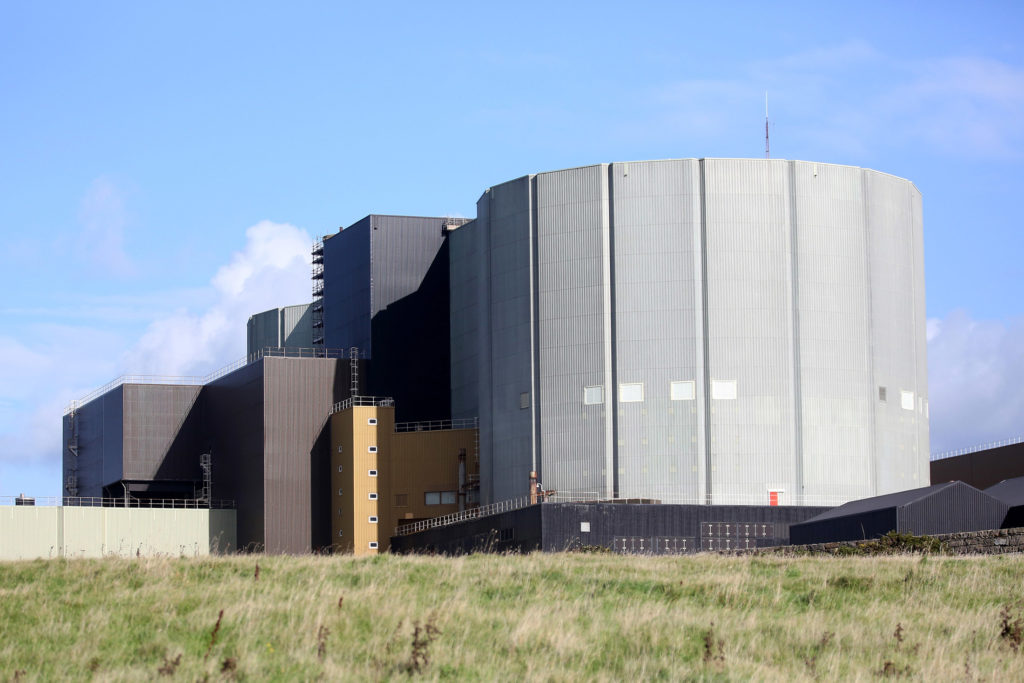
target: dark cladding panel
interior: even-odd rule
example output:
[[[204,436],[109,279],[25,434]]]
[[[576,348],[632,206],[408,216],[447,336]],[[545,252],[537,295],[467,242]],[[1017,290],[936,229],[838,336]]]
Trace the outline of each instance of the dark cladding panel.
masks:
[[[123,417],[124,439],[124,479],[151,481],[200,481],[199,457],[202,451],[201,418],[197,403],[202,387],[185,385],[124,385],[124,412]]]
[[[342,373],[347,377],[348,362],[330,359],[268,357],[263,359],[265,382],[264,424],[265,434],[265,459],[263,465],[266,551],[272,553],[309,553],[314,545],[314,536],[324,534],[320,528],[314,533],[314,516],[327,518],[323,510],[313,511],[313,496],[315,484],[328,479],[329,443],[327,418],[335,399],[335,388]]]
[[[1003,524],[1009,505],[967,484],[957,482],[952,486],[941,491],[936,495],[908,505],[898,510],[899,532],[922,535],[998,529]]]
[[[324,240],[324,347],[329,348],[343,348],[358,347],[366,353],[370,353],[371,286],[370,217],[366,217],[342,231]]]
[[[931,482],[935,484],[950,481],[962,481],[979,489],[985,489],[1003,480],[1024,475],[1024,442],[936,460],[930,461]]]
[[[121,423],[124,386],[119,386],[74,410],[73,422],[70,414],[63,417],[63,461],[64,487],[67,487],[68,477],[74,473],[77,479],[77,495],[84,497],[102,497],[104,485],[118,481],[121,477],[122,450],[123,446]],[[74,432],[77,436],[77,457],[73,455],[68,446]],[[71,495],[67,489],[63,488],[62,495]]]
[[[535,505],[521,509],[488,516],[405,536],[395,536],[391,538],[391,550],[396,553],[423,552],[457,555],[479,552],[529,552],[543,548],[541,505]]]
[[[375,315],[395,302],[419,290],[428,271],[445,241],[442,231],[445,219],[434,217],[423,217],[372,215],[370,237],[373,286],[371,315]],[[444,279],[445,285],[444,296],[447,300],[447,265],[446,261]],[[442,321],[447,327],[447,318]]]
[[[264,437],[263,400],[263,375],[265,358],[245,366],[206,385],[202,393],[203,417],[206,436],[212,455],[212,498],[235,501],[237,508],[237,548],[244,550],[262,550],[264,543],[264,516],[263,445]]]

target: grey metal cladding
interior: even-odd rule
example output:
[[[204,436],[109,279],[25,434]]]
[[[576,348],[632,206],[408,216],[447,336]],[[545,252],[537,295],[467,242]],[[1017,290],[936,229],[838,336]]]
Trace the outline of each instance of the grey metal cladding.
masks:
[[[449,263],[451,307],[449,325],[451,345],[451,409],[453,419],[478,417],[479,388],[478,365],[480,361],[480,344],[481,288],[485,286],[482,273],[481,240],[482,231],[478,221],[470,221],[449,235],[450,259]]]
[[[264,358],[248,364],[206,385],[202,393],[204,420],[207,426],[208,445],[212,454],[212,494],[214,499],[235,500],[237,512],[237,543],[240,550],[261,550],[264,546],[264,469],[263,465],[264,441],[264,363],[268,359]]]
[[[196,404],[202,387],[195,385],[169,385],[125,384],[123,390],[123,480],[167,481],[195,481],[200,479],[199,455],[203,450],[201,434],[201,416]]]
[[[764,504],[777,491],[780,503],[831,504],[922,484],[927,474],[927,408],[921,196],[909,181],[854,167],[782,160],[692,159],[619,163],[538,174],[531,181],[522,179],[492,188],[481,199],[475,234],[467,232],[452,264],[453,283],[476,285],[459,306],[469,312],[473,295],[485,297],[478,311],[479,337],[453,322],[453,362],[472,365],[474,349],[481,422],[483,499],[495,501],[520,488],[494,483],[522,480],[535,459],[546,487],[581,496],[651,497],[665,501]],[[516,396],[528,390],[540,430],[535,443]],[[603,387],[603,403],[583,401],[584,388]],[[622,384],[642,385],[632,401],[619,401]],[[471,393],[457,390],[460,409],[470,413]],[[538,380],[530,386],[530,359]]]
[[[707,360],[713,390],[715,381],[736,382],[736,399],[717,401],[712,391],[711,447],[718,476],[712,477],[712,496],[741,497],[775,487],[790,489],[795,485],[795,463],[792,313],[791,249],[788,163],[780,160],[707,160],[705,166],[707,314],[710,355]]]
[[[329,477],[329,470],[323,466],[314,473],[310,464],[315,460],[322,463],[330,442],[326,417],[334,400],[334,388],[340,361],[331,359],[264,357],[264,397],[263,408],[264,458],[262,464],[264,484],[264,527],[266,551],[273,553],[306,553],[311,550],[312,526],[311,491],[316,479]]]
[[[876,390],[873,386],[870,353],[871,344],[870,285],[867,275],[867,241],[861,168],[804,162],[791,162],[795,202],[799,315],[798,322],[803,488],[824,495],[853,499],[874,492],[873,467],[874,436],[872,422]]]
[[[250,316],[247,325],[247,354],[251,355],[264,348],[281,346],[281,339],[279,323],[279,309],[275,308]]]
[[[121,424],[123,406],[124,386],[118,386],[104,394],[76,408],[74,417],[77,436],[77,457],[73,455],[67,445],[71,438],[71,427],[70,416],[66,415],[63,420],[63,471],[66,483],[69,475],[74,473],[77,478],[78,497],[103,497],[103,487],[121,480],[123,457],[123,430]],[[63,495],[69,495],[66,489]]]
[[[644,402],[619,404],[618,421],[618,496],[623,497],[665,497],[697,500],[701,497],[703,461],[703,394],[700,249],[700,169],[696,160],[676,160],[659,162],[612,164],[610,173],[613,202],[615,334],[616,372],[619,383],[643,382]],[[694,382],[694,400],[670,401],[670,387],[672,382]]]
[[[371,286],[372,279],[371,262],[371,240],[370,236],[371,216],[367,216],[351,226],[324,240],[324,344],[326,348],[349,348],[355,346],[370,354]]]
[[[544,450],[555,456],[543,462],[543,485],[561,490],[588,491],[597,496],[607,496],[605,420],[607,405],[583,406],[583,387],[598,384],[609,390],[610,379],[606,372],[605,292],[611,288],[605,277],[603,242],[607,227],[606,167],[593,166],[537,175],[536,182],[538,308],[536,318],[539,334],[539,378],[540,432]]]
[[[489,313],[488,350],[492,365],[489,388],[491,409],[489,417],[490,465],[494,500],[508,499],[528,492],[528,474],[533,465],[532,410],[521,408],[521,395],[530,393],[531,381],[530,269],[531,179],[526,177],[492,188],[489,194],[487,256],[490,285],[487,305]]]
[[[295,348],[312,348],[312,303],[282,307],[280,310],[281,346]]]
[[[396,301],[415,292],[419,287],[428,269],[433,262],[445,239],[442,230],[444,219],[436,217],[426,217],[370,215],[370,256],[372,264],[372,290],[370,316],[374,315]]]

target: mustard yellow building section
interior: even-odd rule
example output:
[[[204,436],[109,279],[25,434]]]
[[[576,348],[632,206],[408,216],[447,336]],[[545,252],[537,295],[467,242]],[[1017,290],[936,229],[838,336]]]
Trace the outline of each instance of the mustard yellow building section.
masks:
[[[394,428],[394,410],[393,406],[353,405],[333,414],[330,421],[331,444],[332,532],[335,551],[363,555],[374,554],[388,549],[396,525],[448,514],[478,505],[479,462],[476,429],[425,430],[395,433]]]
[[[391,448],[390,437],[394,428],[394,407],[370,406],[355,406],[331,415],[331,438],[332,454],[331,469],[332,491],[332,532],[335,550],[360,555],[375,554],[387,546],[380,542],[389,538],[394,525],[390,509],[386,502],[389,498],[388,475],[390,469],[388,461]]]
[[[479,482],[479,462],[475,429],[445,430],[396,433],[392,435],[391,504],[396,525],[459,512],[459,497],[464,496],[463,509],[478,505],[478,498],[468,491],[469,486]],[[464,454],[464,482],[460,488],[460,453]]]

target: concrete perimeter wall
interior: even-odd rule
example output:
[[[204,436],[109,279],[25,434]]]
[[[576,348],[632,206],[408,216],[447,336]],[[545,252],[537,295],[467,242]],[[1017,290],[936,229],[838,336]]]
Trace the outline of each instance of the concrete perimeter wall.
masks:
[[[236,550],[236,510],[79,507],[63,506],[11,506],[0,508],[0,560],[13,560],[64,557],[71,558],[144,555],[203,556],[213,553],[228,553]]]

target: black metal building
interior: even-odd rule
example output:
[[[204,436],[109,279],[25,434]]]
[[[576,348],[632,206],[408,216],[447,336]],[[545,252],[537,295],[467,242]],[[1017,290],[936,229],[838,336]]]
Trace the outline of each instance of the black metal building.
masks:
[[[557,552],[586,546],[607,548],[619,553],[660,554],[680,554],[711,550],[733,550],[789,544],[791,525],[818,514],[828,508],[796,506],[722,506],[620,503],[558,503],[548,502],[391,538],[392,552],[431,552],[454,554],[482,551],[536,551]]]
[[[956,456],[937,459],[930,462],[930,471],[931,483],[935,484],[952,481],[962,481],[979,489],[986,489],[1006,479],[1024,476],[1024,442],[1003,446],[990,448]]]
[[[265,356],[201,386],[121,384],[64,415],[64,474],[65,496],[145,499],[157,498],[198,499],[204,482],[199,458],[206,453],[211,455],[210,499],[234,501],[238,513],[237,547],[277,553],[303,553],[330,546],[329,415],[334,403],[351,395],[349,359]]]
[[[879,537],[891,531],[924,535],[995,529],[1000,528],[1008,508],[1006,504],[970,485],[957,481],[849,502],[791,527],[790,538],[792,544],[803,544],[828,542],[865,540]]]
[[[447,231],[467,221],[452,218],[370,215],[336,234],[325,237],[322,244],[322,268],[316,271],[323,280],[322,297],[313,306],[322,306],[323,345],[328,348],[357,348],[370,360],[366,386],[367,394],[395,397],[398,421],[450,419],[449,258]]]
[[[1009,528],[1024,527],[1024,477],[1016,477],[1005,480],[986,489],[985,493],[1001,501],[1009,506],[1001,528]]]

